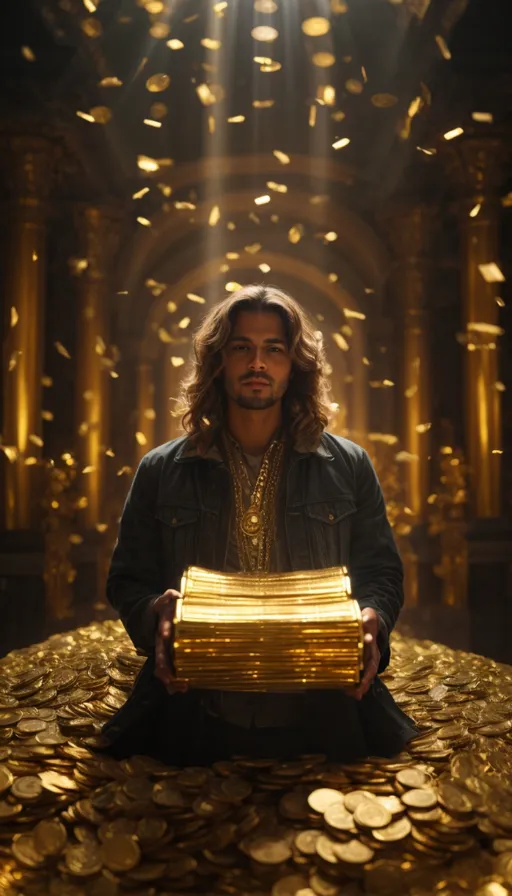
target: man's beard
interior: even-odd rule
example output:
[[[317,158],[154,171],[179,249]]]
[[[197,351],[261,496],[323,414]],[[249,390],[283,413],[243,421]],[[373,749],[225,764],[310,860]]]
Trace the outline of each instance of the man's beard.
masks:
[[[235,399],[236,404],[240,407],[253,410],[263,410],[271,407],[279,401],[273,396],[259,397],[261,396],[238,395]]]

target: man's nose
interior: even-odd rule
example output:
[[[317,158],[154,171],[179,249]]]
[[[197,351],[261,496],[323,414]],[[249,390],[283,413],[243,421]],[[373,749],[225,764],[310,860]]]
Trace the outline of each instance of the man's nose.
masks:
[[[266,367],[263,352],[258,349],[256,349],[250,361],[249,366],[250,369],[263,369]]]

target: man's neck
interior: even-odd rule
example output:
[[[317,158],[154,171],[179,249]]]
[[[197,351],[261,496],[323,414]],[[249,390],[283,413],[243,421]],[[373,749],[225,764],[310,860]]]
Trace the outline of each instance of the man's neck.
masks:
[[[236,407],[228,408],[227,421],[227,427],[229,432],[238,443],[244,453],[257,456],[263,454],[267,449],[280,428],[282,421],[281,410],[279,406],[275,406],[266,410],[254,411]]]

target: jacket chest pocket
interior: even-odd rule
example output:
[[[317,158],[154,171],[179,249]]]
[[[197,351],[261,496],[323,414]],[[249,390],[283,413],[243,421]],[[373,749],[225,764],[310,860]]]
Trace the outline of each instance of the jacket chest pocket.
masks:
[[[181,573],[187,566],[192,565],[196,562],[197,540],[200,516],[200,508],[183,507],[172,505],[160,505],[156,511],[156,517],[159,521],[161,534],[162,546],[167,578],[171,575],[181,577]]]
[[[305,514],[306,524],[314,568],[321,568],[342,565],[349,565],[349,558],[350,540],[353,516],[357,510],[353,499],[348,497],[313,503],[305,504]]]

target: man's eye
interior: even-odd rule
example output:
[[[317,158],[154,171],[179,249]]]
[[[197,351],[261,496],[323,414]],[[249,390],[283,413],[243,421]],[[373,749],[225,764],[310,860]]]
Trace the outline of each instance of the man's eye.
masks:
[[[281,352],[282,352],[282,348],[278,346],[270,346],[270,351]]]
[[[244,345],[235,345],[233,348],[234,351],[240,350],[244,350],[248,348],[248,346]]]

